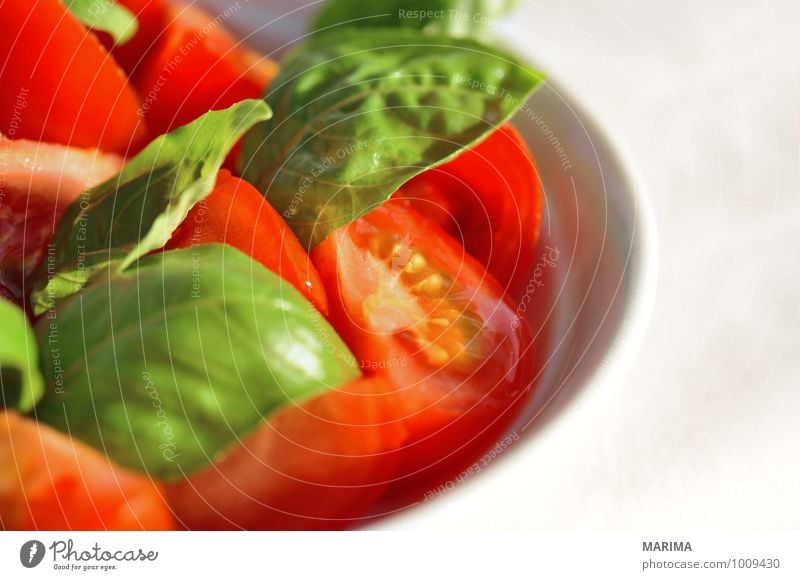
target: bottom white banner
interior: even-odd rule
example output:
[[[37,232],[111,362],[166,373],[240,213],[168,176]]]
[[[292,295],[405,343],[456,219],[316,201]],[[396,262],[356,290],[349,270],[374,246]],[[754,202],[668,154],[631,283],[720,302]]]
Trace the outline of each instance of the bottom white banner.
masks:
[[[540,532],[434,533],[416,532],[167,532],[149,533],[115,532],[0,532],[0,578],[143,578],[195,572],[207,578],[257,574],[259,578],[288,578],[324,575],[325,579],[471,577],[495,578],[538,577],[550,579],[581,577],[646,578],[800,578],[800,532],[723,534],[697,533]]]

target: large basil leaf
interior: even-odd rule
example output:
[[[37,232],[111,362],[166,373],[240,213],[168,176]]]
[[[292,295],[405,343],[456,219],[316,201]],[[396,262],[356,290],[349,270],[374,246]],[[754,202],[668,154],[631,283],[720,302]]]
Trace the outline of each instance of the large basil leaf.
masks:
[[[118,175],[82,194],[69,206],[58,226],[53,241],[54,249],[50,251],[34,283],[32,302],[34,313],[41,314],[57,300],[79,291],[93,274],[114,262],[120,271],[144,255],[163,246],[194,205],[211,192],[219,169],[229,151],[246,130],[271,116],[269,108],[261,100],[244,100],[225,110],[209,112],[196,120],[154,140],[125,166]]]
[[[496,126],[511,117],[541,80],[541,76],[510,56],[469,40],[428,36],[414,29],[338,30],[321,35],[289,55],[266,100],[277,116],[247,133],[242,168],[244,177],[260,189],[307,246],[314,246],[336,228],[350,222],[381,203],[414,175],[444,162],[489,134]]]
[[[373,27],[401,26],[419,29],[428,33],[470,37],[480,40],[488,40],[498,24],[498,19],[509,11],[517,4],[517,0],[372,0],[368,2],[354,2],[350,0],[330,0],[323,5],[311,29],[319,31],[330,27],[348,26]]]
[[[38,365],[38,352],[37,345],[26,316],[20,308],[0,297],[0,397],[0,407],[16,408],[24,412],[30,411],[44,392],[44,384]]]
[[[204,467],[257,426],[273,411],[359,377],[356,361],[332,328],[290,284],[230,246],[214,244],[151,255],[122,273],[111,270],[101,273],[80,293],[65,300],[38,322],[35,330],[41,346],[48,394],[36,408],[37,418],[101,450],[122,466],[145,471],[168,482]]]
[[[78,20],[88,27],[110,34],[117,44],[124,44],[136,34],[138,27],[137,17],[123,5],[111,0],[65,0],[65,5]]]

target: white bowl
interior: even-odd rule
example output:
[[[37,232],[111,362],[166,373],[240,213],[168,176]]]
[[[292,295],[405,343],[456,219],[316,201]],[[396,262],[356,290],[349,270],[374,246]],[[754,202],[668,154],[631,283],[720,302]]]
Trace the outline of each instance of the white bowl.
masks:
[[[437,527],[463,529],[465,520],[478,525],[474,517],[462,517],[464,502],[491,502],[493,509],[480,511],[491,513],[491,527],[518,520],[525,498],[497,498],[497,478],[545,477],[529,460],[536,433],[544,427],[568,430],[570,421],[564,421],[566,406],[590,402],[591,395],[620,380],[634,358],[647,326],[654,301],[658,258],[654,223],[649,202],[630,163],[597,121],[580,104],[579,99],[565,90],[545,67],[548,80],[514,119],[536,158],[547,201],[539,250],[546,253],[548,247],[558,250],[557,266],[543,268],[543,287],[536,286],[536,296],[547,303],[546,311],[528,316],[537,340],[537,354],[543,365],[536,382],[535,395],[508,431],[518,439],[485,469],[446,487],[441,495],[369,525],[370,529],[428,528],[434,520]]]
[[[544,55],[527,54],[529,43],[510,32],[504,41],[507,48],[546,73],[548,80],[513,120],[536,157],[546,199],[540,249],[553,248],[559,253],[556,265],[543,267],[540,273],[530,275],[543,283],[532,295],[548,305],[528,316],[537,340],[537,352],[542,368],[536,380],[536,393],[508,431],[520,438],[486,469],[447,489],[446,494],[385,518],[373,520],[369,529],[416,528],[432,520],[444,526],[466,494],[473,503],[493,498],[496,477],[515,477],[529,467],[526,450],[535,443],[535,434],[545,425],[555,428],[567,407],[618,380],[632,361],[647,325],[654,297],[657,260],[655,229],[649,204],[634,170],[608,132],[557,79],[557,71],[548,69]],[[274,0],[267,5],[245,4],[226,23],[249,44],[274,56],[302,39],[307,23],[319,4],[284,0]],[[208,0],[202,3],[222,12],[229,0]],[[513,510],[525,498],[508,498],[501,505]],[[503,521],[502,514],[496,514],[496,521]]]

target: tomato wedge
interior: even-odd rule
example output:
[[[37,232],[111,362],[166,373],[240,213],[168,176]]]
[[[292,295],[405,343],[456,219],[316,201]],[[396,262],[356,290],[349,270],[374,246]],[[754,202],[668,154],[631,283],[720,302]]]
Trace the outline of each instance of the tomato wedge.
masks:
[[[83,191],[115,175],[123,164],[119,156],[90,149],[79,149],[24,140],[9,140],[0,135],[0,284],[5,285],[18,302],[22,298],[25,280],[40,264],[47,246],[66,207]]]
[[[143,144],[148,139],[145,125],[138,112],[139,106],[136,94],[122,71],[99,42],[67,9],[60,0],[38,0],[34,3],[7,1],[0,3],[0,84],[0,131],[13,138],[25,138],[124,153]]]
[[[387,404],[388,385],[378,377],[359,380],[338,390],[330,391],[296,407],[290,406],[281,410],[263,426],[232,449],[216,464],[178,484],[167,486],[167,496],[177,520],[189,529],[338,529],[350,526],[362,516],[382,494],[395,471],[398,457],[393,452],[401,446],[406,435],[402,427],[391,420],[395,413]]]
[[[434,222],[397,200],[388,202],[353,223],[334,232],[311,253],[330,297],[331,321],[357,357],[390,381],[394,389],[390,397],[410,438],[403,451],[398,477],[439,468],[474,444],[480,446],[499,422],[508,418],[530,390],[533,356],[530,332],[495,280],[463,248]]]
[[[324,315],[328,314],[328,300],[319,275],[299,241],[281,217],[255,188],[247,182],[233,176],[226,170],[220,170],[216,185],[211,194],[195,206],[173,234],[165,249],[180,249],[208,243],[227,243],[248,254],[254,259],[289,282],[313,303]]]
[[[501,126],[477,146],[461,154],[452,161],[438,168],[424,172],[405,185],[395,196],[408,200],[414,208],[429,216],[456,238],[462,240],[468,252],[486,266],[488,271],[512,294],[526,283],[536,257],[536,244],[540,228],[543,199],[542,189],[533,158],[523,139],[511,124]]]
[[[0,529],[12,530],[167,530],[175,527],[160,490],[150,479],[114,465],[100,453],[48,427],[10,411],[0,411]]]
[[[164,0],[115,0],[120,4],[127,8],[137,19],[138,26],[136,34],[124,44],[116,45],[112,37],[108,33],[94,32],[127,74],[131,75],[144,60],[165,28],[168,21],[167,5]]]
[[[239,43],[209,14],[192,6],[175,6],[168,9],[167,26],[153,50],[135,72],[134,81],[140,95],[148,125],[155,134],[165,133],[189,122],[209,111],[226,108],[243,99],[260,98],[265,88],[277,71],[277,65]]]

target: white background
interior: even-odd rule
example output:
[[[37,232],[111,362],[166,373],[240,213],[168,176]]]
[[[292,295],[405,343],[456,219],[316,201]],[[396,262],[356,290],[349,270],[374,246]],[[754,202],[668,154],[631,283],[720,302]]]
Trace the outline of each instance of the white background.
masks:
[[[458,529],[791,529],[800,529],[800,177],[800,32],[800,2],[747,0],[651,1],[615,0],[523,0],[513,26],[524,27],[535,54],[541,54],[553,72],[599,119],[614,141],[630,153],[653,204],[660,241],[660,263],[655,310],[639,355],[626,377],[570,407],[563,418],[546,426],[527,450],[527,466],[510,473],[500,467],[485,471],[483,485],[465,486],[436,506],[382,525],[389,528]]]

